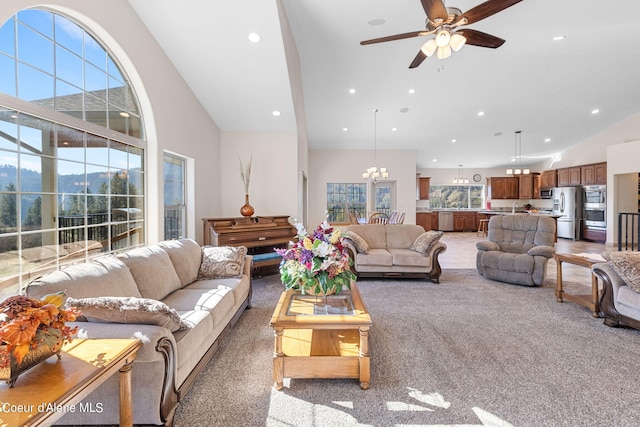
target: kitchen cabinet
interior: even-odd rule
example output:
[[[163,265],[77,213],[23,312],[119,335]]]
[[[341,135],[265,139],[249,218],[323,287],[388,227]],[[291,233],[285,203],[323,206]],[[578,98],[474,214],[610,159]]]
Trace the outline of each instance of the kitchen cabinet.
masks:
[[[428,200],[429,198],[430,182],[430,177],[420,177],[419,180],[419,199],[422,200]]]
[[[519,199],[519,187],[520,183],[518,177],[492,177],[487,179],[487,192],[488,200],[503,199]]]
[[[557,187],[557,170],[546,170],[541,173],[540,178],[540,189],[548,189]]]
[[[566,186],[576,186],[581,185],[582,168],[579,166],[574,167],[564,168],[556,170],[558,174],[557,180],[557,184],[559,187]]]
[[[431,215],[431,230],[439,230],[439,213],[437,212],[432,212]]]
[[[518,193],[519,199],[536,199],[540,198],[540,174],[531,174],[527,175],[519,175],[519,189]]]
[[[454,231],[477,231],[476,216],[476,212],[453,212],[454,227]]]
[[[431,230],[432,224],[432,213],[428,212],[417,212],[416,215],[416,224],[421,226],[427,231]]]
[[[606,162],[601,163],[593,164],[581,166],[581,185],[595,185],[606,184],[607,171]]]

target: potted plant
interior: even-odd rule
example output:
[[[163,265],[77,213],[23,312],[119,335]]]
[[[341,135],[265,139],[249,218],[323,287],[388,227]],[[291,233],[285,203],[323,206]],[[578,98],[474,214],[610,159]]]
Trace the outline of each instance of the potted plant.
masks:
[[[80,313],[76,308],[62,309],[65,294],[61,292],[45,296],[42,301],[23,295],[12,296],[0,303],[0,380],[5,380],[10,386],[14,384],[19,374],[55,354],[59,354],[61,347],[65,341],[71,341],[72,337],[77,331],[77,327],[71,328],[65,325],[65,321],[74,321]]]
[[[275,249],[283,258],[280,267],[281,279],[287,289],[299,290],[303,293],[315,295],[326,295],[339,293],[345,288],[350,289],[351,282],[356,280],[356,276],[350,267],[352,262],[343,243],[344,236],[339,229],[333,229],[325,219],[312,233],[308,233],[302,224],[296,224],[297,231],[296,242],[292,243],[288,249]]]

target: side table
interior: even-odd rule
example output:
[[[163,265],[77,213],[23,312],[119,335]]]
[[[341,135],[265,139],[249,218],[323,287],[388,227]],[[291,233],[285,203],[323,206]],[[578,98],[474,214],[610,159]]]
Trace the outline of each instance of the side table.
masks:
[[[596,254],[554,254],[557,265],[557,286],[556,293],[557,301],[561,303],[565,299],[579,304],[590,309],[593,317],[600,318],[600,316],[598,281],[597,277],[592,273],[590,274],[591,278],[591,295],[583,294],[570,294],[563,290],[562,267],[563,263],[573,264],[591,269],[592,265],[597,263],[604,262],[604,258],[599,260],[600,256]]]
[[[120,371],[120,426],[132,426],[131,368],[138,350],[143,345],[139,339],[75,339],[63,346],[60,359],[53,356],[20,375],[12,389],[5,383],[0,384],[0,401],[2,405],[0,413],[0,425],[25,426],[50,425],[68,412],[113,410],[112,408],[90,407],[79,404],[82,400],[115,373]]]

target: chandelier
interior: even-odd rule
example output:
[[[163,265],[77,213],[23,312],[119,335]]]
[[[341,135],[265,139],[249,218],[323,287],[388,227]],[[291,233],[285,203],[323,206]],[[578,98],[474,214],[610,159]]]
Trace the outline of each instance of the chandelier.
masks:
[[[451,56],[452,51],[457,52],[463,47],[466,42],[466,38],[461,34],[452,32],[450,28],[446,26],[442,26],[437,30],[435,38],[429,39],[421,48],[421,50],[428,58],[437,52],[437,59],[445,59]]]
[[[453,181],[454,184],[467,184],[469,183],[469,179],[464,177],[463,169],[463,165],[458,165],[458,177],[454,178]]]
[[[374,162],[373,166],[369,167],[362,175],[363,179],[368,179],[375,184],[379,178],[388,179],[389,175],[386,168],[382,167],[378,169],[377,162],[377,114],[378,110],[377,107],[374,111]]]
[[[513,160],[517,165],[513,168],[507,168],[506,174],[511,175],[526,175],[530,174],[530,168],[522,168],[521,163],[521,131],[515,131],[515,152]]]

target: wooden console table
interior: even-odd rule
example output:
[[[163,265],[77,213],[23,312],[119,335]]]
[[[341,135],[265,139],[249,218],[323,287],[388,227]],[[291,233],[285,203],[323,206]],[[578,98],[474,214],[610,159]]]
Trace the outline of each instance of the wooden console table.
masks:
[[[142,345],[141,341],[136,339],[76,339],[64,345],[61,352],[61,358],[52,357],[21,374],[12,389],[5,383],[0,384],[0,400],[2,407],[0,414],[0,425],[17,426],[25,426],[50,425],[68,412],[92,411],[97,412],[115,410],[112,408],[83,406],[80,402],[115,373],[120,371],[120,426],[132,426],[131,368],[138,350]]]
[[[561,303],[565,299],[579,304],[590,309],[593,317],[600,317],[598,278],[591,272],[591,295],[585,294],[580,295],[567,293],[563,290],[562,267],[563,262],[589,268],[590,271],[593,264],[604,262],[604,259],[596,259],[596,254],[589,258],[588,254],[581,255],[575,254],[554,254],[557,265],[557,286],[556,293],[557,301]]]
[[[285,248],[289,242],[293,240],[298,231],[289,221],[289,216],[270,216],[266,217],[258,216],[259,217],[236,218],[203,218],[204,232],[204,244],[215,246],[243,246],[247,247],[249,254],[254,256],[253,268],[277,265],[281,262],[281,257],[274,253],[274,247]]]

